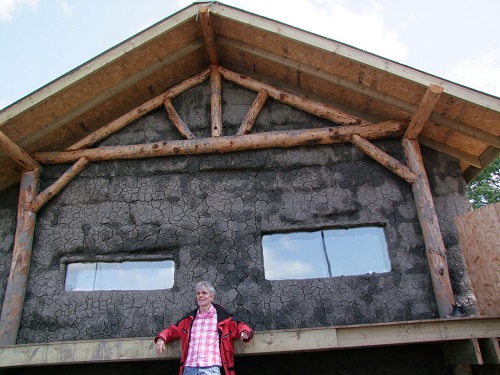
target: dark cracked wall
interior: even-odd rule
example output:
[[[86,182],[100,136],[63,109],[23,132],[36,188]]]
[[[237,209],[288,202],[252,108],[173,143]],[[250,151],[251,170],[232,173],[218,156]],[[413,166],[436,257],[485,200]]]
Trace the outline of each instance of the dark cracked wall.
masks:
[[[209,155],[95,163],[90,165],[38,214],[29,283],[18,343],[66,340],[153,336],[163,327],[177,320],[194,306],[193,284],[202,279],[213,281],[220,294],[215,298],[258,330],[384,322],[434,318],[437,314],[422,237],[410,186],[350,145],[339,145],[254,151],[217,155]],[[368,224],[384,225],[392,269],[389,273],[303,280],[265,281],[261,242],[263,234],[282,231],[357,226]],[[141,291],[64,292],[65,264],[76,261],[107,261],[173,259],[176,265],[174,287],[167,290]],[[476,311],[464,270],[453,218],[469,208],[457,160],[426,150],[425,155],[444,239],[449,252],[450,272],[457,299],[467,304],[470,315]],[[140,119],[101,144],[106,145],[141,143],[180,138],[162,109]],[[208,85],[204,84],[175,99],[174,106],[198,138],[209,136],[210,112]],[[269,100],[259,117],[254,131],[329,126],[328,122]],[[224,130],[226,135],[234,134],[256,94],[225,83],[223,87]],[[397,159],[402,160],[400,141],[383,141],[376,144]],[[55,180],[68,166],[45,167],[42,185],[46,186]]]

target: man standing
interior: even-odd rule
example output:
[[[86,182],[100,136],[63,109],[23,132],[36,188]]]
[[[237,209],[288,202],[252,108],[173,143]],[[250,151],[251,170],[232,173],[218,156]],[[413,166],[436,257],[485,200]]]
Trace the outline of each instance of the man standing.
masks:
[[[220,370],[223,366],[226,375],[234,375],[234,347],[233,338],[239,338],[247,343],[253,336],[253,330],[245,323],[229,313],[224,307],[212,303],[216,293],[215,289],[209,282],[201,281],[196,284],[196,299],[199,307],[188,314],[177,323],[170,326],[159,333],[154,339],[156,351],[160,354],[165,348],[165,343],[181,338],[182,351],[179,375],[210,375],[221,374]]]

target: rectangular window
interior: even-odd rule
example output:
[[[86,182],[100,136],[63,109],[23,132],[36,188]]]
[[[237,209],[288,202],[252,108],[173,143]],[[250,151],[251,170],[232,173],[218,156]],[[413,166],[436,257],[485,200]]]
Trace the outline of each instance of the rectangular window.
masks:
[[[67,291],[130,290],[148,290],[167,289],[173,287],[174,277],[174,262],[170,260],[163,261],[130,261],[117,263],[105,262],[83,263],[72,263],[67,266],[65,289]]]
[[[332,229],[310,232],[297,232],[265,235],[262,240],[263,248],[265,275],[267,280],[301,279],[315,278],[390,272],[390,264],[383,227],[359,227],[347,229]]]

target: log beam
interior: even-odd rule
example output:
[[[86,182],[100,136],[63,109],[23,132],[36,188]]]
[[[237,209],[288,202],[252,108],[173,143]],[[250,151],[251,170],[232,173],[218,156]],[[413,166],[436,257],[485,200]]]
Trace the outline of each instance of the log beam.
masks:
[[[207,53],[209,57],[210,63],[212,65],[218,65],[217,53],[216,52],[214,35],[210,20],[209,9],[207,5],[202,5],[199,10],[199,14],[201,22],[204,37]]]
[[[216,65],[212,65],[210,69],[211,69],[210,78],[211,100],[211,133],[212,137],[222,137],[222,105],[221,92],[222,90],[221,77]]]
[[[253,91],[258,92],[264,89],[267,90],[270,97],[285,104],[289,105],[319,117],[327,119],[338,124],[349,125],[356,125],[369,123],[369,122],[332,107],[326,104],[314,101],[280,89],[276,87],[251,78],[245,75],[234,72],[219,66],[219,70],[223,78]]]
[[[0,346],[15,345],[20,325],[28,278],[31,259],[32,247],[36,218],[36,214],[30,211],[29,207],[37,192],[39,181],[40,169],[35,170],[22,173],[19,193],[18,216],[10,272],[5,293],[0,321]]]
[[[20,147],[8,137],[0,130],[0,149],[2,150],[18,164],[22,169],[26,171],[30,171],[38,169],[41,169],[41,166],[28,154]]]
[[[447,317],[453,310],[455,303],[449,275],[446,250],[442,237],[437,215],[435,209],[429,184],[418,142],[407,139],[403,139],[403,145],[408,165],[415,175],[416,179],[412,186],[413,193],[415,200],[418,216],[423,233],[427,258],[429,265],[432,283],[440,317]]]
[[[380,149],[357,134],[354,134],[351,138],[351,142],[367,155],[371,157],[382,165],[402,178],[411,184],[415,181],[415,174],[408,168],[397,160]]]
[[[236,134],[239,135],[249,134],[253,126],[257,117],[264,105],[269,95],[267,90],[263,89],[259,91],[257,96],[248,111],[239,129]]]
[[[187,125],[182,119],[177,112],[173,106],[171,98],[166,98],[163,102],[165,108],[167,112],[169,118],[174,125],[182,136],[187,139],[192,139],[196,138],[190,130]]]
[[[182,155],[188,155],[231,152],[271,148],[283,148],[301,146],[349,142],[353,133],[357,134],[366,139],[370,140],[386,138],[395,138],[403,135],[407,125],[404,121],[389,121],[376,124],[341,126],[306,130],[284,131],[250,134],[243,136],[230,136],[211,138],[160,142],[148,144],[121,146],[111,146],[80,150],[52,152],[39,152],[34,155],[35,159],[41,163],[48,164],[69,163],[84,157],[91,161],[117,160]]]
[[[431,84],[428,88],[422,99],[420,104],[412,118],[412,119],[404,137],[410,140],[414,140],[417,139],[426,121],[429,119],[433,109],[443,91],[443,87],[439,86],[435,84]]]
[[[30,206],[30,210],[35,213],[37,213],[41,207],[42,207],[52,198],[56,195],[77,175],[89,164],[89,160],[85,158],[81,158],[71,167],[54,183],[39,194],[35,198]]]
[[[166,98],[172,98],[193,87],[207,80],[210,75],[210,70],[208,69],[194,76],[167,90],[163,93],[137,107],[90,134],[78,142],[66,149],[67,150],[77,150],[86,148],[106,138],[127,126],[128,124],[153,110],[161,106]]]

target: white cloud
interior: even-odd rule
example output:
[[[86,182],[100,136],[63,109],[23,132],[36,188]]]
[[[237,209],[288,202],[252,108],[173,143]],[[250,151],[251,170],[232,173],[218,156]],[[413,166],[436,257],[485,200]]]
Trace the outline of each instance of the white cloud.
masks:
[[[59,3],[60,6],[65,17],[69,17],[72,13],[72,9],[68,2],[65,0],[60,0]]]
[[[13,15],[16,10],[24,6],[28,6],[33,9],[37,9],[39,0],[0,0],[0,21],[7,21],[13,18]]]
[[[500,49],[493,49],[486,52],[482,55],[477,56],[473,58],[461,61],[451,69],[449,76],[451,80],[486,93],[500,97]]]
[[[408,51],[407,46],[400,41],[396,30],[390,28],[385,24],[382,7],[374,3],[360,11],[354,11],[347,7],[349,3],[341,0],[295,0],[292,6],[288,0],[255,0],[251,2],[244,0],[226,0],[224,3],[315,33],[335,40],[400,62],[406,58]]]

